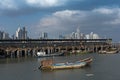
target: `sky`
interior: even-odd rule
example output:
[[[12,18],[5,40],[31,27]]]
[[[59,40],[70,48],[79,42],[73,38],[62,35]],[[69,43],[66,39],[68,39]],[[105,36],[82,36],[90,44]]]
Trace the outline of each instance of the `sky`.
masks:
[[[81,33],[88,34],[91,32],[97,33],[98,34],[102,37],[112,38],[114,42],[115,41],[120,41],[120,36],[119,38],[120,30],[120,0],[0,0],[0,30],[4,31],[9,33],[10,35],[15,34],[15,31],[19,28],[17,27],[21,27],[21,28],[25,26],[28,32],[28,35],[32,38],[37,38],[41,32],[47,32],[49,37],[54,38],[58,37],[59,34],[63,35],[68,34],[75,31],[79,27]]]

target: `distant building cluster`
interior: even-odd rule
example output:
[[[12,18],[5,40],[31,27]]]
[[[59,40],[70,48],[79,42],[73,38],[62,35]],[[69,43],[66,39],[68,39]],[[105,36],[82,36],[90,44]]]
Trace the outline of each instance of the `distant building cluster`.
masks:
[[[72,32],[71,34],[63,36],[61,35],[59,35],[60,40],[61,39],[100,39],[99,35],[95,33],[91,32],[90,34],[85,34],[80,32],[79,28],[77,28],[76,32]]]
[[[73,32],[68,35],[59,35],[59,39],[100,39],[99,35],[95,33],[91,32],[90,34],[85,34],[81,32],[80,31],[78,27],[76,30],[76,32]],[[0,31],[0,39],[29,39],[28,34],[28,33],[25,27],[21,28],[19,27],[16,31],[16,33],[10,37],[9,38],[9,34],[3,31]],[[48,39],[48,33],[46,32],[41,32],[39,36],[39,39]]]
[[[3,39],[28,39],[27,32],[26,28],[24,26],[22,29],[19,27],[15,34],[10,37],[9,34],[3,31],[0,31],[0,37],[1,41]]]
[[[20,26],[16,31],[15,34],[13,34],[10,38],[9,34],[3,31],[0,31],[0,37],[1,41],[3,39],[29,39],[28,32],[25,27],[21,28]],[[48,39],[48,33],[44,32],[41,32],[40,36],[39,34],[39,39]]]
[[[100,39],[99,35],[95,33],[91,32],[90,34],[85,35],[85,38],[88,39]]]

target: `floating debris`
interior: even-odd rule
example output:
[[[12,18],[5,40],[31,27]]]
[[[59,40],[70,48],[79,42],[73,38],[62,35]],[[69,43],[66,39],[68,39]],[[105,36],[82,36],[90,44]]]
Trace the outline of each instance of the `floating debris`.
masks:
[[[89,77],[94,76],[94,74],[87,74],[85,75]]]

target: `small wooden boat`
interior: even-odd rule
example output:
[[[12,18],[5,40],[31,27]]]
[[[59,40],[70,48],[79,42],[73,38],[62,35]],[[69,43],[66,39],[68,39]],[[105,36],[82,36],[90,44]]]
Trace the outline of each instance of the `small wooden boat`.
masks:
[[[85,58],[87,59],[80,60],[73,63],[67,63],[69,62],[63,63],[57,63],[53,64],[53,60],[45,60],[41,61],[41,67],[40,65],[39,69],[44,70],[49,70],[62,69],[71,69],[84,67],[88,65],[92,62],[93,59],[91,58]]]

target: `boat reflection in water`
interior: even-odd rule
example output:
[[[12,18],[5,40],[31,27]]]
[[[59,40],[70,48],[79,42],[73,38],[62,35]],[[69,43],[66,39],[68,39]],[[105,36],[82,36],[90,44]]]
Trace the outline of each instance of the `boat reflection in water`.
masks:
[[[41,67],[40,65],[39,69],[44,70],[49,70],[62,69],[71,69],[84,67],[88,65],[90,65],[90,63],[94,60],[91,58],[92,57],[88,58],[74,62],[75,63],[67,63],[69,62],[63,63],[56,63],[54,64],[52,59],[50,60],[42,60],[41,63]]]

